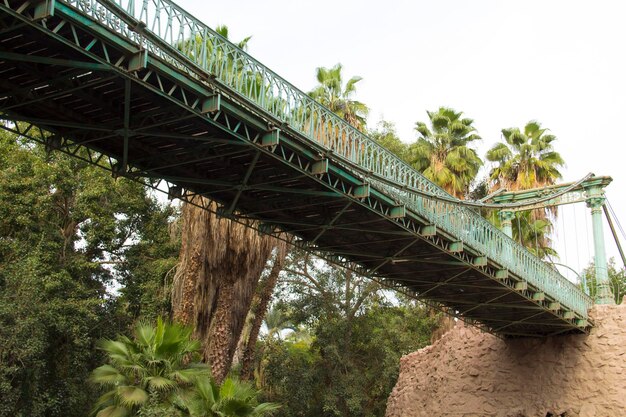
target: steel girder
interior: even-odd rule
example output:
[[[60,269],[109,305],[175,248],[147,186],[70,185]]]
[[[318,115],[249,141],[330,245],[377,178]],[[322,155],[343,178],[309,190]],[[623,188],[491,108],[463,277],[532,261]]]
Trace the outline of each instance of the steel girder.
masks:
[[[101,73],[114,74],[117,81],[107,93],[118,95],[85,125],[66,120],[37,118],[14,107],[6,112],[5,119],[17,123],[4,128],[43,142],[51,149],[58,149],[131,178],[158,178],[171,182],[171,188],[182,187],[190,191],[179,196],[190,202],[195,195],[209,195],[223,205],[219,213],[248,224],[249,218],[262,223],[264,231],[280,237],[280,229],[299,234],[298,247],[321,254],[330,261],[348,266],[357,272],[405,289],[419,297],[423,295],[457,309],[473,320],[480,320],[487,330],[507,335],[542,335],[555,333],[548,327],[558,327],[557,332],[586,331],[586,314],[574,313],[565,306],[555,310],[556,295],[535,296],[544,292],[471,248],[463,246],[457,238],[437,228],[430,220],[407,208],[387,193],[384,186],[368,184],[362,175],[350,171],[326,149],[306,140],[257,110],[218,83],[208,84],[187,77],[167,63],[148,55],[137,66],[138,47],[104,29],[88,25],[88,19],[67,9],[44,21],[33,19],[28,5],[10,9],[11,1],[0,7],[18,25],[49,37],[51,42],[82,58],[79,62],[96,63],[91,69],[78,65],[91,75]],[[241,161],[245,170],[235,181],[197,177],[197,172],[184,166],[219,160],[226,165],[228,158]],[[321,200],[318,206],[329,207],[327,216],[312,212],[306,220],[294,221],[276,215],[291,209],[315,208],[315,201],[303,206],[300,200],[287,198],[288,193]],[[287,202],[286,206],[234,212],[241,198],[251,192],[267,192],[272,205]],[[4,56],[6,62],[64,67],[68,59],[18,54]],[[359,242],[342,240],[341,236],[360,229],[352,226],[366,223],[377,225],[376,234],[390,237]],[[230,156],[215,154],[185,160],[189,152],[181,143],[195,142],[191,155],[198,155],[206,142],[208,151],[218,145],[231,151]],[[101,105],[103,101],[75,85],[76,100],[91,106]],[[152,154],[147,139],[171,139],[168,150]],[[424,265],[449,265],[445,270],[419,270],[397,266],[420,263]],[[248,183],[259,172],[274,172],[274,179],[260,183]],[[158,121],[162,107],[177,109],[175,117]],[[375,242],[388,251],[373,255],[362,247]],[[184,134],[186,122],[192,130],[200,124],[212,132]],[[483,284],[475,285],[459,280],[466,272]],[[103,78],[96,78],[84,88],[95,88]],[[143,109],[144,115],[131,113],[131,105]],[[165,152],[176,160],[163,166]],[[500,317],[485,315],[492,306]],[[19,124],[22,119],[34,123],[25,127]],[[532,314],[520,315],[517,310],[531,310]],[[462,275],[451,272],[460,267],[465,269]],[[165,172],[176,167],[176,176]],[[19,89],[28,92],[33,83]],[[421,273],[429,279],[419,279],[414,276]],[[281,170],[286,167],[292,174],[287,176]],[[95,130],[109,135],[93,136]],[[353,220],[341,221],[348,213]],[[4,99],[14,96],[10,89]],[[106,144],[106,140],[115,141],[115,145]],[[180,153],[171,147],[181,146]],[[42,77],[31,68],[32,75]],[[476,290],[465,296],[464,291]],[[518,308],[521,302],[527,309]]]

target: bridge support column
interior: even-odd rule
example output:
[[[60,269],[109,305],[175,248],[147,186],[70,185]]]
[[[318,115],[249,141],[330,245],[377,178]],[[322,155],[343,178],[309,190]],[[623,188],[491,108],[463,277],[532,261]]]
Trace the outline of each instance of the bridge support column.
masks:
[[[594,258],[596,281],[596,292],[594,302],[597,304],[615,304],[609,280],[605,249],[602,218],[602,208],[605,201],[603,188],[595,186],[586,189],[587,198],[586,201],[588,207],[591,208],[593,233],[594,239]]]
[[[506,210],[502,210],[498,212],[501,223],[501,229],[508,237],[512,238],[512,221],[515,216],[515,212]]]

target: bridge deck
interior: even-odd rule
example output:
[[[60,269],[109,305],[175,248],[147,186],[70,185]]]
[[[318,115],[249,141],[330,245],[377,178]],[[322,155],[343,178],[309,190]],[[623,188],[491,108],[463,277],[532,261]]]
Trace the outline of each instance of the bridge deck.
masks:
[[[432,219],[450,214],[441,202],[414,196],[417,206],[407,205],[402,192],[367,178],[321,144],[310,141],[217,80],[192,78],[175,64],[142,52],[131,41],[98,25],[59,1],[53,15],[24,3],[11,0],[0,6],[0,111],[9,122],[5,128],[43,142],[51,147],[106,166],[103,154],[115,159],[114,169],[123,176],[161,178],[187,191],[183,198],[202,195],[219,202],[222,215],[259,220],[265,233],[285,230],[301,238],[300,246],[319,252],[334,261],[355,263],[357,270],[423,298],[450,306],[462,317],[483,326],[486,330],[508,336],[536,336],[585,331],[590,327],[585,310],[568,304],[569,300],[536,284],[542,280],[513,273],[501,259],[495,259],[466,243],[480,230],[468,228],[455,235]]]

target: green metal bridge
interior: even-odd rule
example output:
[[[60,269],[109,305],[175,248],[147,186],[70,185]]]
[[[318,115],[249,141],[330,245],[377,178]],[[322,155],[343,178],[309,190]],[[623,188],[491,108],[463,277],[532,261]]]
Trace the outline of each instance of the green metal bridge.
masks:
[[[3,128],[113,171],[113,175],[160,180],[174,197],[196,202],[195,196],[201,195],[219,203],[218,214],[238,220],[258,219],[261,232],[274,234],[285,231],[296,235],[300,246],[423,299],[447,305],[462,318],[502,336],[539,336],[588,331],[592,325],[587,316],[593,301],[569,281],[476,213],[424,178],[419,173],[173,3],[165,0],[0,0],[0,116]]]

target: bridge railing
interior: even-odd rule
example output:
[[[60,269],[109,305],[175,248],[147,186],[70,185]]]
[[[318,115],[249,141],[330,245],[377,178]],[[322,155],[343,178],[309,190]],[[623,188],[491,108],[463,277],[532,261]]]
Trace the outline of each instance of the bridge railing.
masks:
[[[279,76],[174,3],[167,0],[58,0],[72,6],[96,21],[174,66],[199,79],[209,74],[229,89],[236,92],[297,132],[343,159],[372,174],[434,196],[450,198],[448,194],[396,156]],[[373,180],[377,187],[407,205],[407,207],[465,243],[470,247],[496,261],[503,267],[559,300],[564,305],[585,317],[592,302],[590,298],[555,270],[548,266],[472,210],[448,202],[428,199]]]

